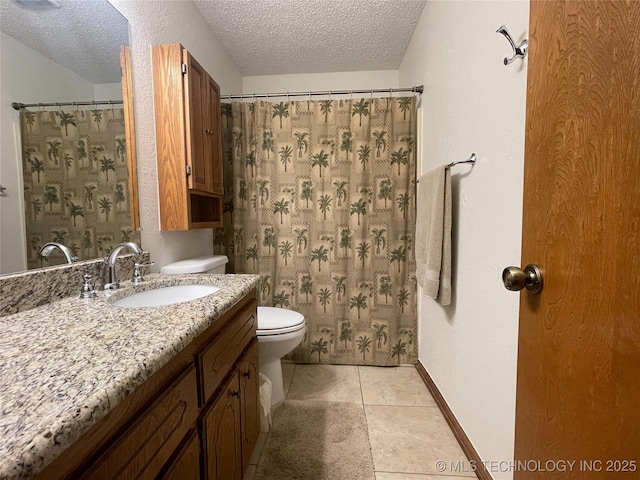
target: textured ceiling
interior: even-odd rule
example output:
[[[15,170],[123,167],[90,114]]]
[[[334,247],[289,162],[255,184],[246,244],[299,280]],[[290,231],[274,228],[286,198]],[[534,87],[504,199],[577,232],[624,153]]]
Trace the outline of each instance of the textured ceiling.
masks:
[[[243,76],[283,74],[397,69],[427,0],[193,0],[196,5]],[[62,8],[35,11],[21,8],[10,0],[0,0],[0,30],[38,52],[73,71],[94,84],[120,82],[119,45],[128,44],[128,22],[105,0],[58,0]]]
[[[23,9],[10,0],[0,0],[0,30],[20,42],[81,76],[94,84],[120,82],[119,50],[121,45],[128,45],[128,24],[125,18],[105,0],[58,0],[62,7],[56,9],[36,10]]]
[[[193,0],[196,5],[243,76],[283,74],[398,69],[408,44],[427,0]]]

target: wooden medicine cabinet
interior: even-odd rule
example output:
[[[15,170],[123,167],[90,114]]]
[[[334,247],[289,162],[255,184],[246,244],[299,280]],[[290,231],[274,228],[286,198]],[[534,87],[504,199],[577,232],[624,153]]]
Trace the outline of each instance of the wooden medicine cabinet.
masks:
[[[187,230],[201,228],[222,227],[223,179],[223,166],[221,133],[220,89],[218,85],[182,45],[178,44],[154,45],[152,49],[159,196],[161,230]]]

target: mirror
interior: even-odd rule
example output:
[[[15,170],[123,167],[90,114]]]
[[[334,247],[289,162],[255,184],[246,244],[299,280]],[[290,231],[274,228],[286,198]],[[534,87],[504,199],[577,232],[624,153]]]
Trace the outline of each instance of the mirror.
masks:
[[[65,256],[56,254],[44,259],[38,253],[38,242],[57,241],[71,247],[80,259],[100,258],[123,239],[139,242],[136,170],[128,50],[121,51],[121,45],[128,45],[128,22],[107,0],[0,0],[1,119],[0,124],[0,183],[5,189],[0,195],[0,274],[15,273],[30,268],[65,263]],[[10,107],[13,102],[25,104],[76,102],[72,106],[31,107],[35,120],[23,121],[22,128],[32,128],[35,137],[24,136],[26,157],[23,161],[20,112]],[[80,153],[83,145],[92,145],[91,132],[97,132],[93,148],[87,148],[87,159]],[[113,232],[105,230],[105,224],[114,221],[118,214],[119,227]],[[56,145],[55,135],[61,136],[57,155],[51,152],[50,143]],[[105,137],[111,123],[118,124],[113,138]],[[37,231],[30,227],[32,221],[48,224]],[[86,194],[86,190],[103,192],[98,199]],[[82,179],[81,173],[93,171],[93,179]],[[108,100],[124,102],[120,104],[90,104]]]

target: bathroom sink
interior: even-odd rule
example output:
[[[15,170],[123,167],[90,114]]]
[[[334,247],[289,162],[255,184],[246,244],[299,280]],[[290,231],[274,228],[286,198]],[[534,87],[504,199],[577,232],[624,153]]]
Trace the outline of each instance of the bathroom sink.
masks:
[[[120,299],[113,303],[114,306],[130,308],[149,307],[153,307],[174,304],[193,300],[218,292],[221,288],[209,285],[179,285],[175,286],[162,287],[137,293]]]

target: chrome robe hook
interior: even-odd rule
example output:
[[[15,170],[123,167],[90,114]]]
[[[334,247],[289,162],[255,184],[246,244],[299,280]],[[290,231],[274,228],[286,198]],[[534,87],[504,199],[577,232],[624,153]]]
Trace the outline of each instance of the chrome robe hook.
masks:
[[[516,57],[520,57],[524,58],[527,54],[528,47],[528,43],[527,39],[523,40],[517,47],[515,44],[505,25],[503,25],[495,31],[498,33],[503,34],[510,44],[513,50],[513,55],[511,58],[505,57],[504,60],[504,65],[508,65],[514,61]]]

